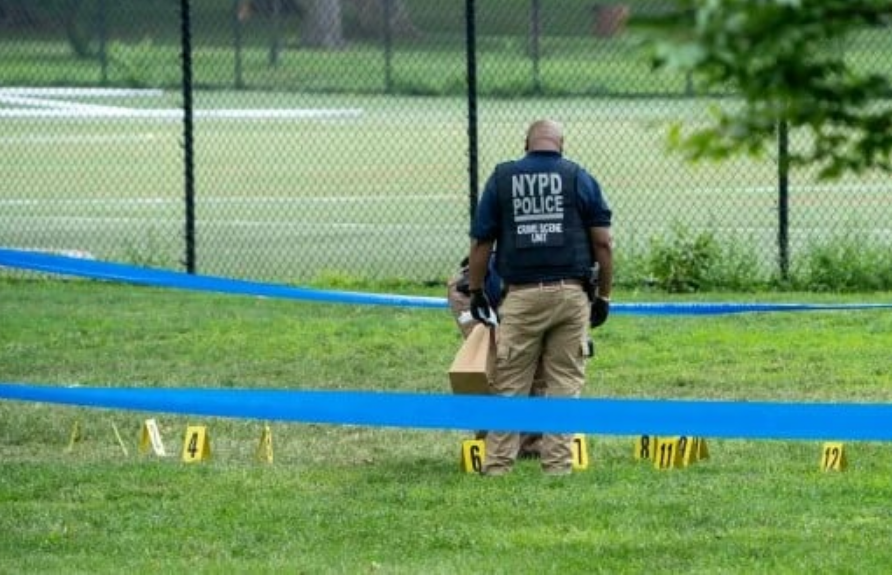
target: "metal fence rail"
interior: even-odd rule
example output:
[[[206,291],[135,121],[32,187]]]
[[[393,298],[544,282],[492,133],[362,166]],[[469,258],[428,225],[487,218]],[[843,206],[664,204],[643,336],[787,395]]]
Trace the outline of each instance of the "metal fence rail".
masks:
[[[778,157],[737,159],[716,165],[690,165],[665,150],[666,130],[672,122],[698,123],[712,104],[733,105],[733,94],[703,94],[683,75],[653,71],[641,32],[628,25],[630,16],[667,9],[660,0],[632,0],[610,4],[576,0],[507,0],[503,2],[435,2],[431,0],[141,0],[38,0],[26,3],[0,0],[0,170],[0,247],[57,251],[211,274],[297,282],[354,278],[438,280],[447,275],[467,248],[467,225],[479,190],[495,162],[521,154],[524,131],[529,121],[549,115],[565,123],[567,155],[589,167],[601,183],[614,209],[619,270],[627,269],[658,240],[683,230],[708,233],[755,256],[760,273],[777,273],[779,259],[795,266],[806,250],[833,242],[888,247],[892,239],[892,184],[879,173],[823,184],[809,170],[796,170],[785,180],[778,175]],[[863,29],[836,47],[856,69],[892,74],[892,29]],[[792,149],[810,144],[802,134],[791,132],[787,143]]]

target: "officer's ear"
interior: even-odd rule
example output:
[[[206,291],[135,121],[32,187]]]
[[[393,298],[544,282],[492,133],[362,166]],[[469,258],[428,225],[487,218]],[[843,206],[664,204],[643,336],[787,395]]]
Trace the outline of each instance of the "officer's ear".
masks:
[[[530,146],[530,141],[529,137],[526,137],[525,140],[524,148],[524,152],[529,152]]]

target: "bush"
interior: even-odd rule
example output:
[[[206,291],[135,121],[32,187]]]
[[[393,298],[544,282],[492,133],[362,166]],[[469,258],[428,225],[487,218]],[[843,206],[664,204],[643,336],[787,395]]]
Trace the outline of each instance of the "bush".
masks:
[[[652,239],[650,243],[650,254],[647,261],[649,271],[656,286],[671,293],[682,293],[693,292],[711,288],[711,269],[719,259],[721,250],[712,233],[702,232],[696,235],[691,234],[687,229],[679,224],[673,224],[668,238],[658,237]]]
[[[892,291],[892,260],[887,249],[883,249],[867,238],[859,237],[832,238],[826,243],[811,245],[801,257],[795,260],[790,280],[791,287],[801,290],[819,292]]]
[[[816,292],[859,292],[892,291],[892,255],[878,242],[865,237],[850,236],[833,238],[821,243],[813,243],[793,257],[789,277],[781,280],[777,270],[771,269],[759,257],[755,249],[758,244],[753,238],[723,237],[720,241],[712,231],[693,232],[677,222],[667,234],[650,239],[646,249],[617,249],[615,264],[615,281],[618,287],[633,289],[648,287],[671,293],[689,293],[713,290],[752,291],[771,289]]]
[[[755,248],[757,244],[752,238],[730,238],[721,242],[711,231],[703,231],[695,234],[679,223],[674,223],[667,235],[650,238],[646,250],[617,250],[615,275],[617,285],[628,288],[650,287],[672,293],[688,293],[710,290],[754,291],[769,286],[769,275],[761,264]]]

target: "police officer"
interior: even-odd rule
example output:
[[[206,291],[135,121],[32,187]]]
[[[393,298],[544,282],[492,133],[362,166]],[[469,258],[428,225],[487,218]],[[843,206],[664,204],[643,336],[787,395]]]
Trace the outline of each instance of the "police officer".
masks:
[[[595,179],[578,164],[563,158],[563,129],[557,122],[545,119],[534,122],[527,131],[524,157],[497,165],[486,184],[471,229],[471,247],[469,257],[469,284],[472,316],[483,323],[490,317],[491,303],[482,289],[489,257],[495,244],[497,248],[497,268],[508,291],[499,309],[499,326],[493,394],[505,396],[528,396],[537,366],[541,361],[546,397],[579,397],[584,384],[589,327],[597,327],[607,321],[612,280],[611,211]],[[518,449],[519,433],[488,432],[484,459],[483,475],[502,475],[511,471]],[[540,445],[541,467],[547,475],[566,475],[572,471],[572,434],[544,434]],[[591,269],[598,267],[596,285],[590,285]]]

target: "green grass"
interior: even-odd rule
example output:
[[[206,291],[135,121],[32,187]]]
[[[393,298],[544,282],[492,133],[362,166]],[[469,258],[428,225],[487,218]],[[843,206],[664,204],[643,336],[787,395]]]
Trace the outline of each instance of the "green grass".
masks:
[[[887,443],[847,442],[850,468],[842,473],[820,472],[821,442],[757,441],[706,438],[712,457],[687,469],[660,471],[633,459],[633,436],[589,436],[591,468],[564,479],[546,479],[533,462],[522,462],[510,477],[489,481],[458,471],[459,444],[468,432],[271,423],[275,460],[270,466],[255,459],[263,422],[1,402],[0,417],[0,572],[147,572],[452,573],[471,569],[482,573],[693,572],[883,572],[892,564],[889,500],[892,464]],[[448,389],[446,370],[461,339],[447,311],[342,306],[161,290],[76,281],[6,281],[0,282],[0,381],[93,386],[336,389],[442,392]],[[892,315],[882,311],[661,318],[616,315],[594,333],[599,353],[588,369],[585,396],[803,401],[891,401],[892,387],[888,365]],[[208,425],[213,453],[208,462],[184,464],[179,457],[187,424]],[[170,459],[136,454],[140,427],[146,417],[157,417]],[[886,295],[817,296],[760,294],[760,301],[887,301]],[[659,294],[618,292],[616,301],[653,301]],[[736,294],[705,294],[691,300],[740,300]],[[66,450],[75,421],[82,427],[84,438]],[[117,445],[113,425],[121,432],[128,455]],[[442,287],[412,292],[440,296]]]
[[[842,473],[819,472],[820,443],[707,438],[712,458],[687,469],[661,472],[632,459],[633,437],[590,436],[591,470],[558,480],[545,478],[531,461],[497,482],[458,471],[459,443],[471,433],[272,423],[275,460],[271,466],[254,460],[263,422],[89,409],[4,401],[0,411],[0,573],[240,572],[261,573],[619,573],[886,572],[891,564],[889,444],[848,442],[849,469]],[[247,84],[277,91],[198,91],[198,108],[363,108],[359,120],[231,122],[199,120],[196,125],[199,272],[241,277],[442,295],[443,287],[417,288],[425,280],[441,283],[467,248],[467,104],[464,99],[318,94],[325,89],[373,92],[383,87],[383,55],[373,43],[336,54],[285,52],[280,69],[267,68],[263,30],[254,29],[244,55]],[[68,281],[0,280],[0,382],[96,386],[324,389],[442,392],[459,337],[448,312],[335,306]],[[492,36],[481,39],[481,177],[496,161],[520,153],[523,128],[532,118],[552,114],[568,127],[567,152],[597,174],[615,209],[618,265],[676,220],[757,250],[765,263],[776,257],[776,166],[772,157],[704,166],[687,166],[664,150],[665,126],[680,118],[696,123],[705,103],[603,98],[611,89],[680,89],[680,84],[647,74],[634,44],[621,44],[622,67],[591,56],[603,46],[591,38],[550,37],[543,43],[542,86],[558,98],[502,99],[531,92],[531,64],[515,29],[525,23],[489,11],[480,17]],[[888,355],[892,317],[884,310],[691,318],[647,318],[617,315],[595,333],[598,355],[588,368],[586,396],[749,400],[889,402],[892,394]],[[177,268],[183,255],[182,139],[180,123],[145,120],[65,121],[5,120],[0,143],[0,246],[87,250],[105,259]],[[806,172],[792,180],[793,257],[848,258],[845,251],[813,248],[812,241],[887,243],[888,182],[871,176],[818,186]],[[97,84],[97,63],[74,60],[58,39],[16,38],[0,64],[3,85]],[[461,46],[435,37],[427,49],[402,43],[395,52],[394,86],[411,94],[449,93],[463,83]],[[115,39],[110,72],[114,84],[177,86],[178,49],[162,36]],[[202,86],[231,87],[233,60],[221,22],[212,41],[198,42],[196,77]],[[697,300],[888,301],[888,294],[728,294],[688,296]],[[209,462],[185,465],[178,458],[187,424],[208,425],[213,453]],[[141,423],[157,416],[171,459],[136,455]],[[141,108],[176,107],[180,97],[176,87],[157,98],[86,101]],[[875,57],[878,35],[854,42],[848,53],[868,69],[883,68]],[[614,294],[620,302],[664,299],[635,280]],[[587,26],[575,1],[561,26]],[[85,436],[67,449],[76,422]],[[456,9],[426,0],[425,9]]]
[[[382,94],[389,90],[399,95],[460,96],[466,92],[466,58],[460,36],[443,37],[433,34],[423,42],[398,44],[393,50],[389,67],[392,85],[387,84],[388,65],[382,45],[360,41],[338,51],[300,50],[293,46],[284,49],[276,66],[269,65],[269,47],[259,42],[241,48],[241,76],[236,70],[236,50],[230,45],[196,42],[193,54],[193,77],[196,85],[205,89],[232,89],[236,87],[293,92]],[[481,95],[510,96],[544,94],[552,96],[575,95],[660,94],[670,96],[681,96],[686,88],[683,76],[652,73],[646,51],[634,39],[616,46],[591,38],[548,38],[541,42],[538,78],[524,38],[505,36],[482,39],[479,53],[478,88]],[[53,39],[22,39],[10,47],[11,57],[0,66],[0,77],[7,85],[100,85],[103,70],[97,60],[74,58],[65,44]],[[109,42],[106,85],[176,89],[182,79],[179,45],[173,42],[157,43],[149,39]]]

